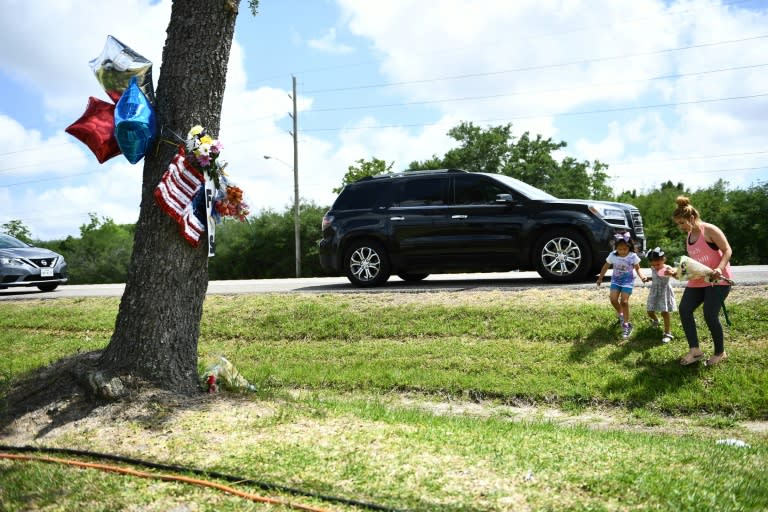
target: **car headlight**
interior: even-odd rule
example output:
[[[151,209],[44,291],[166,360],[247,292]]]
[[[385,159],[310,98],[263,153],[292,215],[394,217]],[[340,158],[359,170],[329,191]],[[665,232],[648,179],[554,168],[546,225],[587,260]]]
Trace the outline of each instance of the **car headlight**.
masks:
[[[624,221],[625,217],[624,212],[620,209],[602,205],[589,205],[590,212],[591,211],[600,217],[606,219],[612,219]]]
[[[0,265],[9,266],[24,266],[25,264],[21,259],[17,258],[0,257]]]

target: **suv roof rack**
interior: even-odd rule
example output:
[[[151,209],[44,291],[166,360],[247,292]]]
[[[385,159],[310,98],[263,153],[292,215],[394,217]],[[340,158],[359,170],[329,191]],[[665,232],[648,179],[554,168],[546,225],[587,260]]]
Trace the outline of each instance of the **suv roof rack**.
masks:
[[[427,174],[450,173],[466,173],[469,172],[461,169],[451,168],[447,168],[443,169],[411,169],[403,171],[397,174],[405,175],[422,174]]]
[[[417,175],[426,175],[448,173],[467,173],[470,171],[459,169],[452,168],[448,169],[412,169],[391,173],[383,173],[371,176],[366,176],[356,181],[359,181],[357,182],[377,179],[398,178]]]

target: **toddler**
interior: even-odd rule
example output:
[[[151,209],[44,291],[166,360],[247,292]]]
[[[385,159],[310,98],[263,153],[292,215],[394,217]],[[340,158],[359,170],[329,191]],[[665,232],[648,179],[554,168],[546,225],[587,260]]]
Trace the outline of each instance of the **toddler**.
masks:
[[[673,338],[670,328],[670,312],[676,311],[676,303],[674,293],[670,281],[670,277],[664,272],[670,268],[666,263],[666,259],[665,254],[659,246],[647,253],[647,255],[652,271],[651,276],[651,284],[647,301],[647,313],[652,321],[654,327],[659,327],[659,321],[657,315],[659,312],[663,320],[664,328],[664,333],[662,339],[662,343],[669,343]]]

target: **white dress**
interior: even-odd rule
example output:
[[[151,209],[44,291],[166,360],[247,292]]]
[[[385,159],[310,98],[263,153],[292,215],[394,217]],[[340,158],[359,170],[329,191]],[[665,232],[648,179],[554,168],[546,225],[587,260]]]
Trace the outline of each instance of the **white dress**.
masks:
[[[672,312],[676,310],[676,302],[674,292],[671,285],[669,276],[661,277],[656,271],[652,271],[652,280],[647,301],[647,310],[658,312]]]

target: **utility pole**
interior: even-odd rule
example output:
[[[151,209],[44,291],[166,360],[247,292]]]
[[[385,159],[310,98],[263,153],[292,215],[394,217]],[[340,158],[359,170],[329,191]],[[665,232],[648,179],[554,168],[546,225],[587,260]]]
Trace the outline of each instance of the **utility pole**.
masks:
[[[293,128],[291,134],[293,138],[293,162],[294,184],[294,227],[295,249],[295,270],[296,278],[301,277],[301,258],[300,235],[300,202],[298,172],[298,143],[297,120],[297,105],[296,82],[296,77],[292,75],[292,96],[293,110],[292,114]]]

